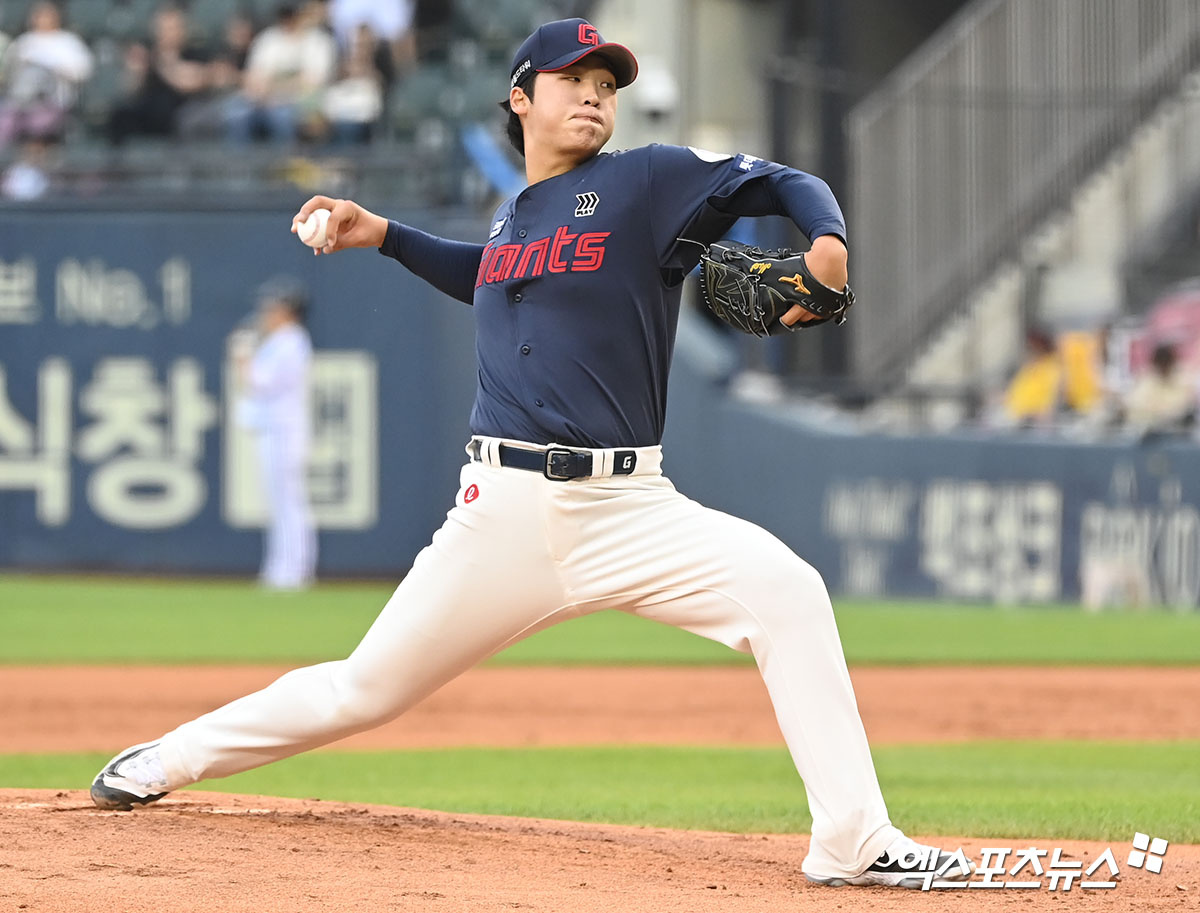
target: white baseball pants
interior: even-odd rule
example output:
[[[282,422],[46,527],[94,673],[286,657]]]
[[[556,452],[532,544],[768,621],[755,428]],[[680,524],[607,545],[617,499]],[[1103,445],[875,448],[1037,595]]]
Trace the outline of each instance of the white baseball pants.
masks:
[[[856,876],[878,857],[900,832],[890,824],[856,705],[827,591],[819,574],[772,535],[750,523],[704,507],[678,493],[661,471],[661,447],[638,448],[636,471],[630,476],[559,482],[522,469],[499,467],[494,439],[483,439],[483,461],[464,465],[455,506],[349,658],[291,671],[266,688],[176,728],[162,739],[162,757],[170,788],[228,775],[305,751],[392,719],[480,660],[551,624],[600,610],[614,608],[673,625],[755,655],[783,735],[806,788],[813,821],[813,840],[803,871],[824,876]],[[612,451],[592,451],[597,465],[612,466]]]
[[[259,576],[262,583],[271,588],[293,589],[309,585],[314,578],[317,554],[317,540],[315,526],[308,500],[306,479],[308,446],[305,429],[286,427],[267,427],[257,433],[260,470],[269,512],[268,524],[264,532],[264,552]]]

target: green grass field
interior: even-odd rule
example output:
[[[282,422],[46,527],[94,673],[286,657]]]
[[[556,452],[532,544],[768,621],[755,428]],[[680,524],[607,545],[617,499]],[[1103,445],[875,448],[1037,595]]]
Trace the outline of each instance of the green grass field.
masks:
[[[96,577],[48,577],[0,574],[1,663],[90,663],[103,664],[217,662],[305,663],[346,656],[387,601],[393,587],[388,584],[328,584],[300,594],[267,594],[248,583],[205,580],[136,580]],[[852,664],[1121,664],[1200,665],[1200,614],[1167,612],[1086,614],[1074,608],[1005,608],[915,603],[873,603],[838,600],[835,607],[847,659]],[[519,664],[715,664],[750,661],[744,656],[685,632],[615,612],[604,612],[552,628],[509,649],[492,662]]]
[[[401,805],[446,810],[719,830],[802,832],[810,826],[804,792],[784,750],[641,747],[367,752],[319,751],[198,787],[202,789]],[[300,595],[271,595],[239,582],[0,575],[0,663],[101,663],[272,662],[298,664],[345,655],[390,595],[390,584],[331,584]],[[1134,830],[1164,835],[1175,842],[1200,842],[1200,741],[1133,743],[1042,741],[876,747],[874,753],[893,819],[912,833],[968,834],[986,837],[1128,840]],[[1010,609],[907,603],[877,604],[838,602],[837,613],[846,653],[852,663],[919,664],[1200,664],[1200,613],[1086,614],[1068,607]],[[515,664],[711,664],[750,661],[722,647],[672,629],[612,612],[551,628],[492,660]],[[94,754],[0,755],[0,787],[82,788],[107,757]]]
[[[397,805],[450,811],[740,832],[806,832],[811,825],[804,792],[787,753],[781,749],[608,746],[599,748],[478,749],[371,752],[317,751],[194,788],[204,790]],[[950,834],[1000,838],[1061,838],[1127,840],[1137,831],[1168,835],[1172,842],[1200,843],[1200,741],[1127,744],[1095,742],[985,742],[955,745],[878,747],[873,752],[892,818],[911,833]],[[109,757],[92,754],[0,755],[0,785],[36,788],[83,787]]]

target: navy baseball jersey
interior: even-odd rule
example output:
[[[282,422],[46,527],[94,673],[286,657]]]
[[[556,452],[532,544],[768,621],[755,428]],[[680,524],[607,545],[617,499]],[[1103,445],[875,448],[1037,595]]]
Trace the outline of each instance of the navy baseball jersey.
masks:
[[[498,208],[485,246],[445,241],[392,222],[382,250],[443,290],[476,306],[478,387],[470,422],[471,433],[543,444],[556,443],[595,448],[635,447],[659,444],[663,433],[668,378],[684,278],[698,261],[700,246],[720,238],[740,216],[788,215],[809,239],[830,233],[845,239],[844,220],[829,188],[817,177],[748,155],[719,155],[683,147],[653,145],[622,152],[602,153],[567,172],[529,186]]]

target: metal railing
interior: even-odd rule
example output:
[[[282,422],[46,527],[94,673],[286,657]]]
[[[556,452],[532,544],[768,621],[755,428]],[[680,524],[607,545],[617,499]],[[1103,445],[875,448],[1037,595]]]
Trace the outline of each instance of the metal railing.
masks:
[[[438,122],[436,143],[382,139],[369,144],[341,147],[295,144],[288,146],[264,143],[235,146],[220,140],[173,140],[139,137],[117,148],[95,141],[67,143],[47,151],[41,164],[48,178],[47,189],[34,200],[0,200],[0,213],[9,208],[45,207],[106,208],[121,204],[142,208],[250,208],[297,205],[313,193],[350,197],[361,203],[418,209],[478,205],[488,192],[482,178],[476,178],[459,143],[456,124]],[[0,153],[0,172],[15,159],[17,152]]]
[[[898,383],[915,354],[1005,259],[1016,255],[1021,241],[1060,206],[1200,60],[1200,0],[980,0],[965,9],[849,114],[854,279],[861,306],[855,317],[853,361],[857,381],[878,388]]]

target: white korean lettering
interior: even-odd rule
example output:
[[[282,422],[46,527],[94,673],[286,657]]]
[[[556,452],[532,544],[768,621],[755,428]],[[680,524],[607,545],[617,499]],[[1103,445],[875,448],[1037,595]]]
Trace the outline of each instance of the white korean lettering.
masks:
[[[6,371],[0,364],[0,490],[31,490],[36,494],[35,508],[37,519],[46,526],[60,526],[67,522],[70,512],[71,371],[67,362],[59,357],[43,361],[39,369],[37,419],[32,423],[18,414],[9,400]]]
[[[31,324],[37,322],[40,317],[40,307],[36,295],[37,270],[35,260],[31,257],[24,257],[20,260],[10,263],[0,261],[0,324]]]
[[[95,420],[78,434],[76,450],[82,460],[100,464],[87,481],[88,502],[101,518],[128,528],[155,529],[183,524],[200,512],[208,489],[198,468],[204,453],[204,434],[216,421],[215,400],[204,391],[202,367],[194,359],[180,358],[169,368],[167,390],[157,382],[153,365],[144,358],[108,358],[97,364],[92,381],[81,391],[80,404],[83,414]]]
[[[986,847],[981,849],[981,863],[976,869],[976,875],[982,876],[980,881],[970,881],[969,887],[973,889],[978,888],[1005,888],[1005,882],[996,880],[1006,874],[1006,859],[1011,852],[1011,848]]]
[[[1080,878],[1082,874],[1082,862],[1065,860],[1061,858],[1062,848],[1054,848],[1047,872],[1049,879],[1049,891],[1056,891],[1062,885],[1061,890],[1069,893],[1075,880]]]
[[[171,324],[177,325],[185,323],[189,320],[192,308],[191,295],[191,275],[189,262],[181,257],[174,257],[166,262],[160,270],[160,278],[163,296],[163,312],[165,320]]]
[[[1080,887],[1084,889],[1112,889],[1116,887],[1116,879],[1119,875],[1119,869],[1111,847],[1108,847],[1084,872],[1084,877],[1090,879],[1096,872],[1102,864],[1107,866],[1110,879],[1103,881],[1080,881]]]
[[[1058,487],[1051,482],[993,483],[977,480],[939,480],[929,484],[921,505],[921,568],[937,582],[943,595],[970,598],[989,598],[997,602],[1048,601],[1058,597],[1061,589],[1060,573],[1062,494]]]
[[[1016,860],[1008,875],[1013,876],[1018,875],[1027,866],[1031,869],[1033,874],[1040,878],[1045,872],[1040,860],[1048,855],[1048,851],[1031,847],[1026,849],[1017,849],[1014,855]],[[1007,888],[1037,889],[1041,887],[1041,880],[1029,881],[1010,881],[1005,882]]]

